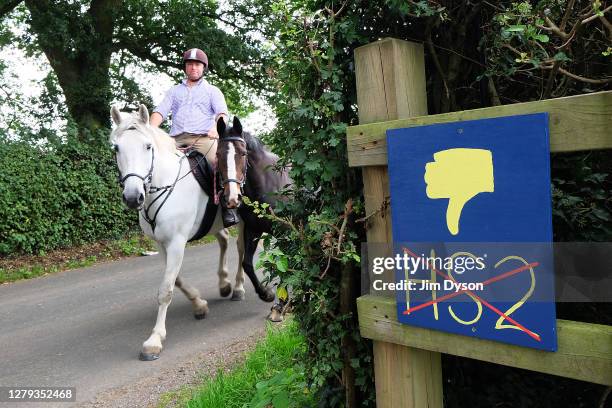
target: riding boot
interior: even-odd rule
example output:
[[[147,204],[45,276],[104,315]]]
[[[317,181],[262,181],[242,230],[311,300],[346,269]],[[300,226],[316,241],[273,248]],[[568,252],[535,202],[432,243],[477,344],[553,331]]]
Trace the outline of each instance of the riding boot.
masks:
[[[222,212],[223,224],[225,228],[228,228],[238,223],[239,221],[237,209],[232,209],[226,208],[222,206]]]

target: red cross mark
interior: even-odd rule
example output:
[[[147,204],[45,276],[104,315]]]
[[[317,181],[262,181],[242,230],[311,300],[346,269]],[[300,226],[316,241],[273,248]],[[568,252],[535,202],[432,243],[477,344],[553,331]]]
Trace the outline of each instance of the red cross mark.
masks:
[[[411,308],[403,312],[404,315],[420,310],[432,305],[455,297],[465,293],[471,295],[480,302],[494,312],[517,327],[531,337],[537,341],[541,341],[541,337],[537,334],[522,325],[468,289],[464,289],[424,303]],[[529,264],[528,264],[488,279],[482,282],[483,286],[505,279],[524,271],[539,266],[539,262],[534,262]],[[432,267],[432,270],[438,275],[455,283],[458,283],[454,278]],[[402,247],[405,253],[416,258],[419,257],[406,247]],[[429,260],[426,265],[429,266]]]

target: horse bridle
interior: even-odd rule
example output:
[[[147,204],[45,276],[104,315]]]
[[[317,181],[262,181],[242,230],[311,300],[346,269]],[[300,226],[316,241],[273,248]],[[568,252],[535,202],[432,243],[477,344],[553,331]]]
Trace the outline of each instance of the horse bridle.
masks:
[[[126,180],[130,177],[136,177],[142,180],[145,188],[145,192],[148,192],[151,186],[153,170],[154,170],[154,149],[151,145],[151,150],[152,154],[150,167],[148,172],[144,177],[136,173],[130,173],[124,176],[125,177],[118,176],[118,181],[121,187],[124,187]],[[116,152],[116,146],[115,149]]]
[[[152,154],[151,159],[151,164],[148,173],[144,176],[134,173],[129,173],[123,177],[119,176],[118,180],[121,187],[124,187],[125,181],[130,177],[136,177],[142,180],[145,192],[145,194],[163,193],[154,198],[148,206],[143,205],[139,209],[142,213],[144,219],[151,227],[154,233],[156,226],[156,218],[162,208],[170,196],[177,182],[181,180],[191,173],[191,171],[186,173],[183,177],[180,177],[183,161],[186,157],[185,155],[181,156],[179,163],[179,169],[176,178],[172,184],[160,187],[152,186],[152,175],[154,168],[154,149],[151,145],[151,150]],[[165,197],[151,218],[149,214],[149,211],[153,205],[162,197]]]
[[[243,191],[243,187],[246,181],[247,174],[248,160],[248,150],[245,156],[247,156],[245,167],[243,171],[242,180],[235,179],[233,178],[223,179],[223,175],[222,172],[219,172],[220,181],[221,185],[221,189],[223,192],[225,185],[232,182],[237,183],[239,186],[241,194]],[[242,142],[246,144],[245,139],[241,136],[227,136],[220,139],[220,141],[227,141],[231,142],[234,141],[238,141]]]

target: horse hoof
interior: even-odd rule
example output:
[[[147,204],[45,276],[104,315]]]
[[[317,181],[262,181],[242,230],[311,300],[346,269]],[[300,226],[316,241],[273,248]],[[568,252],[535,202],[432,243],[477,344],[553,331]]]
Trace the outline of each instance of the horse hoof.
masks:
[[[207,304],[204,304],[202,307],[194,311],[194,315],[195,319],[200,320],[204,319],[207,315],[209,311]]]
[[[260,299],[266,302],[271,302],[275,299],[275,295],[274,291],[268,288],[265,288],[259,295]]]
[[[144,361],[154,361],[160,358],[158,353],[147,353],[141,352],[139,356],[139,360]]]
[[[277,308],[273,307],[269,315],[268,316],[268,320],[275,323],[281,322],[284,320],[283,316],[279,310]]]
[[[209,309],[206,301],[201,299],[195,299],[195,304],[193,308],[193,313],[195,318],[199,320],[205,318],[209,311]]]
[[[234,301],[240,301],[245,300],[245,291],[243,290],[235,290],[232,296],[231,300]]]
[[[221,297],[225,297],[229,296],[232,291],[231,283],[219,289],[220,295]]]

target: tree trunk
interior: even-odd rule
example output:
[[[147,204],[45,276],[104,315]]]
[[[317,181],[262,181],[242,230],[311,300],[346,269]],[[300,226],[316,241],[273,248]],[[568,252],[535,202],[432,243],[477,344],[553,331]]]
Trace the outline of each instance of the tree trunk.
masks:
[[[355,318],[354,307],[355,303],[354,284],[353,280],[355,275],[359,276],[359,270],[357,270],[349,263],[342,265],[340,285],[340,311],[341,315],[351,315],[350,319],[346,321],[347,330],[342,340],[343,360],[343,364],[342,377],[345,389],[346,403],[346,408],[356,408],[359,406],[358,401],[358,394],[355,382],[355,371],[351,364],[351,359],[357,358],[357,350],[355,342],[351,335]]]
[[[88,11],[84,16],[78,8],[65,4],[61,6],[53,5],[49,0],[25,0],[31,16],[31,27],[36,34],[40,46],[47,57],[57,77],[64,94],[69,113],[79,128],[79,136],[84,140],[89,140],[90,135],[98,129],[110,127],[109,108],[111,100],[110,77],[109,71],[111,58],[113,51],[113,38],[114,18],[116,9],[121,6],[122,0],[92,0]]]

